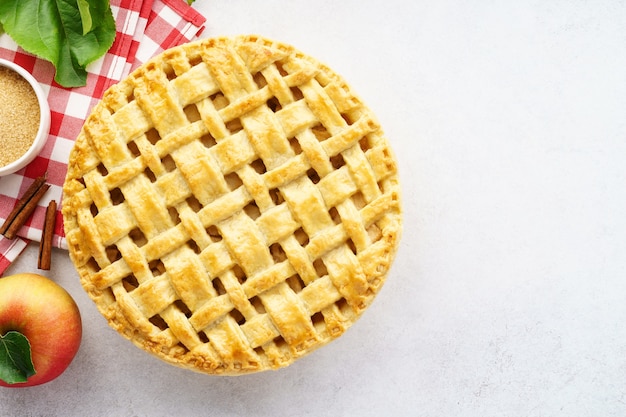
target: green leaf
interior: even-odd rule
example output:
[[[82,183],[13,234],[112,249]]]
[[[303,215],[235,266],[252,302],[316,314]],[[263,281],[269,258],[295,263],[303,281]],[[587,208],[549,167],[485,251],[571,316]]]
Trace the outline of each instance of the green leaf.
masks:
[[[87,74],[85,66],[101,57],[112,45],[116,35],[115,23],[108,0],[0,0],[0,23],[8,35],[25,50],[53,63],[56,69],[55,80],[61,85],[67,87],[85,86]]]
[[[32,361],[30,344],[27,338],[22,334],[16,331],[10,331],[3,336],[0,336],[0,379],[9,384],[24,382],[36,373]]]

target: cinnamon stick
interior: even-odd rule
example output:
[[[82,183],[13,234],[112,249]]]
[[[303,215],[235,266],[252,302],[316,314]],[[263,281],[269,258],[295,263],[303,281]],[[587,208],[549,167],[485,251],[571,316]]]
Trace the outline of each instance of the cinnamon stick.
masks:
[[[13,239],[16,237],[17,233],[26,222],[36,208],[39,201],[50,187],[50,185],[46,183],[46,176],[42,176],[35,179],[24,194],[19,200],[18,203],[0,228],[0,234],[1,234],[8,239]]]
[[[39,246],[38,269],[49,270],[51,265],[52,244],[56,219],[57,204],[55,200],[51,200],[46,210],[44,223],[41,240]]]

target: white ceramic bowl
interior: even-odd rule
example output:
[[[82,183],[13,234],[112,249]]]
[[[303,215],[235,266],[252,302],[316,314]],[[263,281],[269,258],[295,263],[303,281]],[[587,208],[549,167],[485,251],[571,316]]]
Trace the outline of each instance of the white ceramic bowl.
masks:
[[[27,151],[18,159],[4,166],[0,167],[0,176],[11,174],[21,169],[30,163],[42,150],[48,138],[51,120],[51,114],[47,98],[41,86],[31,74],[23,68],[12,62],[0,58],[0,66],[10,68],[28,81],[36,94],[38,100],[40,111],[40,116],[39,127],[33,143]]]

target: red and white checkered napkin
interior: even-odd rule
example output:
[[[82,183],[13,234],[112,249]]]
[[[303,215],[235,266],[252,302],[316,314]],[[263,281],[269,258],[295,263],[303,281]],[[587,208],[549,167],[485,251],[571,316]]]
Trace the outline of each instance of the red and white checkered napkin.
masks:
[[[0,276],[17,256],[25,249],[30,240],[40,241],[46,208],[51,199],[60,203],[57,213],[53,246],[66,249],[61,210],[62,187],[66,173],[69,153],[86,117],[108,87],[121,80],[133,69],[163,50],[194,39],[201,33],[206,19],[183,0],[109,0],[116,21],[117,35],[113,46],[101,59],[88,66],[87,86],[70,89],[63,88],[53,81],[55,72],[52,64],[24,52],[6,34],[0,35],[0,57],[17,63],[33,74],[47,93],[52,115],[50,134],[47,143],[41,153],[31,164],[14,174],[0,177],[0,224],[5,220],[18,200],[35,178],[47,172],[47,181],[51,186],[32,216],[20,231],[17,239],[9,240],[0,235]]]

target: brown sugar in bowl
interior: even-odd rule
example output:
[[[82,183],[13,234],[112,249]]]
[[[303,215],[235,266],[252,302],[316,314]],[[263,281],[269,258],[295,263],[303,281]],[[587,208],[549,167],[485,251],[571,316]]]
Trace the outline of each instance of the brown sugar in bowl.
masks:
[[[25,167],[40,153],[44,146],[48,137],[51,120],[50,108],[45,93],[37,81],[28,71],[16,64],[6,60],[0,59],[0,176],[11,174]]]

